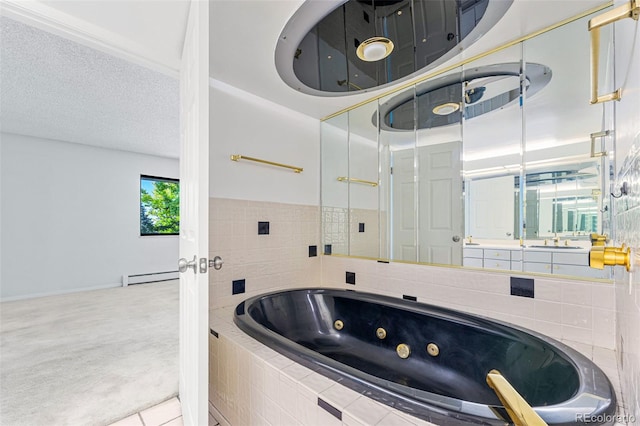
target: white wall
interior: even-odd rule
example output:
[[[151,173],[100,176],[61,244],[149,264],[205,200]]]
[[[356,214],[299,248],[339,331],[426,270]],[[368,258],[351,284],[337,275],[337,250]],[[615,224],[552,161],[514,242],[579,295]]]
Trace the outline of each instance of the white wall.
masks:
[[[311,205],[319,205],[320,125],[318,120],[281,106],[220,82],[214,81],[210,91],[210,197]],[[305,168],[303,172],[299,174],[287,169],[245,161],[234,162],[229,159],[233,153]]]
[[[209,241],[210,257],[221,256],[225,263],[222,270],[209,274],[211,307],[234,305],[247,297],[277,289],[299,286],[318,286],[320,277],[320,256],[309,257],[309,246],[316,246],[319,254],[321,249],[319,236],[320,164],[320,125],[319,121],[220,82],[212,81],[210,92],[210,236]],[[229,160],[233,153],[304,168],[302,173],[295,173],[291,170],[242,160],[238,162]],[[245,293],[232,295],[232,283],[236,280],[245,280]],[[258,221],[270,222],[270,235],[258,235]]]
[[[120,285],[122,274],[129,274],[175,270],[178,256],[178,236],[150,237],[139,237],[139,180],[141,174],[177,178],[179,174],[178,160],[3,133],[0,140],[1,227],[0,276],[0,299],[5,300]]]

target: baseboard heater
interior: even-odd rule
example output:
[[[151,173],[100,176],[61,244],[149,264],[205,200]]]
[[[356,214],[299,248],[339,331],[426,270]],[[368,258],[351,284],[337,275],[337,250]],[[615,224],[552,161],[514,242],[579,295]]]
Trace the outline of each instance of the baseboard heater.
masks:
[[[130,285],[146,283],[158,282],[178,279],[178,271],[168,271],[166,272],[161,272],[138,274],[122,275],[122,286],[124,287]]]

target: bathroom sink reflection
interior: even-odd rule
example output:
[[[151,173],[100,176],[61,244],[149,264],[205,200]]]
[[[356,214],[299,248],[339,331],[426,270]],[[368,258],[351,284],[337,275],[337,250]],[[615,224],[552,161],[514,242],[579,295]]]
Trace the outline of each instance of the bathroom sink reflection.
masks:
[[[562,246],[536,245],[532,245],[530,246],[526,246],[529,248],[535,248],[554,249],[580,249],[584,247],[576,246]]]

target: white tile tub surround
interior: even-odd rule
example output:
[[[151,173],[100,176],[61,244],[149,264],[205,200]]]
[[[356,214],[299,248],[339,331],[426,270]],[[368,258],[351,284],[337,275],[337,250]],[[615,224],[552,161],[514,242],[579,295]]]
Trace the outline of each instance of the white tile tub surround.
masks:
[[[396,410],[355,392],[281,355],[242,332],[233,322],[233,307],[210,310],[210,327],[217,332],[218,337],[210,336],[209,398],[214,416],[222,425],[264,425],[279,426],[300,425],[311,426],[340,425],[351,426],[388,425],[395,426],[430,425],[430,423]],[[563,340],[568,345],[580,352],[602,369],[611,381],[617,395],[620,395],[620,377],[617,367],[615,351],[587,344]],[[340,421],[318,405],[318,397],[343,413]],[[623,404],[619,397],[617,420],[619,424],[626,424]]]
[[[227,307],[210,311],[210,327],[218,333],[218,337],[210,336],[209,398],[214,410],[214,416],[221,424],[240,425],[291,426],[295,425],[316,426],[346,425],[350,426],[384,425],[405,426],[428,426],[432,424],[381,404],[286,358],[242,332],[233,322],[233,308]],[[341,420],[318,405],[318,397],[341,412]]]
[[[224,264],[221,270],[210,272],[210,307],[235,306],[245,298],[275,290],[296,287],[318,287],[320,280],[320,257],[321,251],[319,207],[314,206],[216,198],[210,198],[210,257],[219,256],[223,257]],[[246,293],[231,295],[232,281],[245,279]],[[258,235],[258,222],[269,222],[269,235]],[[309,257],[309,246],[317,246],[318,257]]]
[[[381,263],[370,260],[328,256],[322,256],[323,285],[328,286],[354,289],[354,285],[345,285],[345,271],[356,272],[356,290],[384,294],[400,298],[404,295],[416,296],[419,302],[427,303],[485,316],[525,327],[557,339],[564,339],[615,350],[615,320],[614,287],[612,283],[602,282],[570,280],[536,276],[532,277],[535,281],[535,299],[510,295],[510,276],[523,276],[466,269],[395,263]]]
[[[635,251],[635,263],[633,272],[628,274],[623,267],[615,267],[615,283],[616,317],[617,329],[616,342],[619,355],[618,361],[621,373],[623,397],[623,404],[629,415],[633,415],[640,424],[640,267],[640,136],[637,136],[635,142],[630,150],[618,179],[619,183],[626,181],[629,185],[629,195],[616,200],[615,205],[616,246],[624,243]]]

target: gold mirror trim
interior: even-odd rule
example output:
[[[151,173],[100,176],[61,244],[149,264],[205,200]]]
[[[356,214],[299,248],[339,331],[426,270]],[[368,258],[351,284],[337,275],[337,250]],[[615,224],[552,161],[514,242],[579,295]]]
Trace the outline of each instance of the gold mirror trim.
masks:
[[[608,1],[603,4],[590,9],[575,16],[571,17],[539,30],[504,44],[488,51],[476,55],[449,66],[443,68],[437,71],[426,74],[402,84],[381,94],[368,99],[333,113],[321,119],[320,121],[325,121],[366,104],[398,92],[417,84],[455,69],[472,62],[513,46],[530,39],[595,13],[603,10],[613,5],[613,1]]]
[[[499,371],[494,369],[488,373],[486,379],[487,383],[495,392],[505,408],[511,419],[516,426],[546,426],[547,424],[520,395]]]

